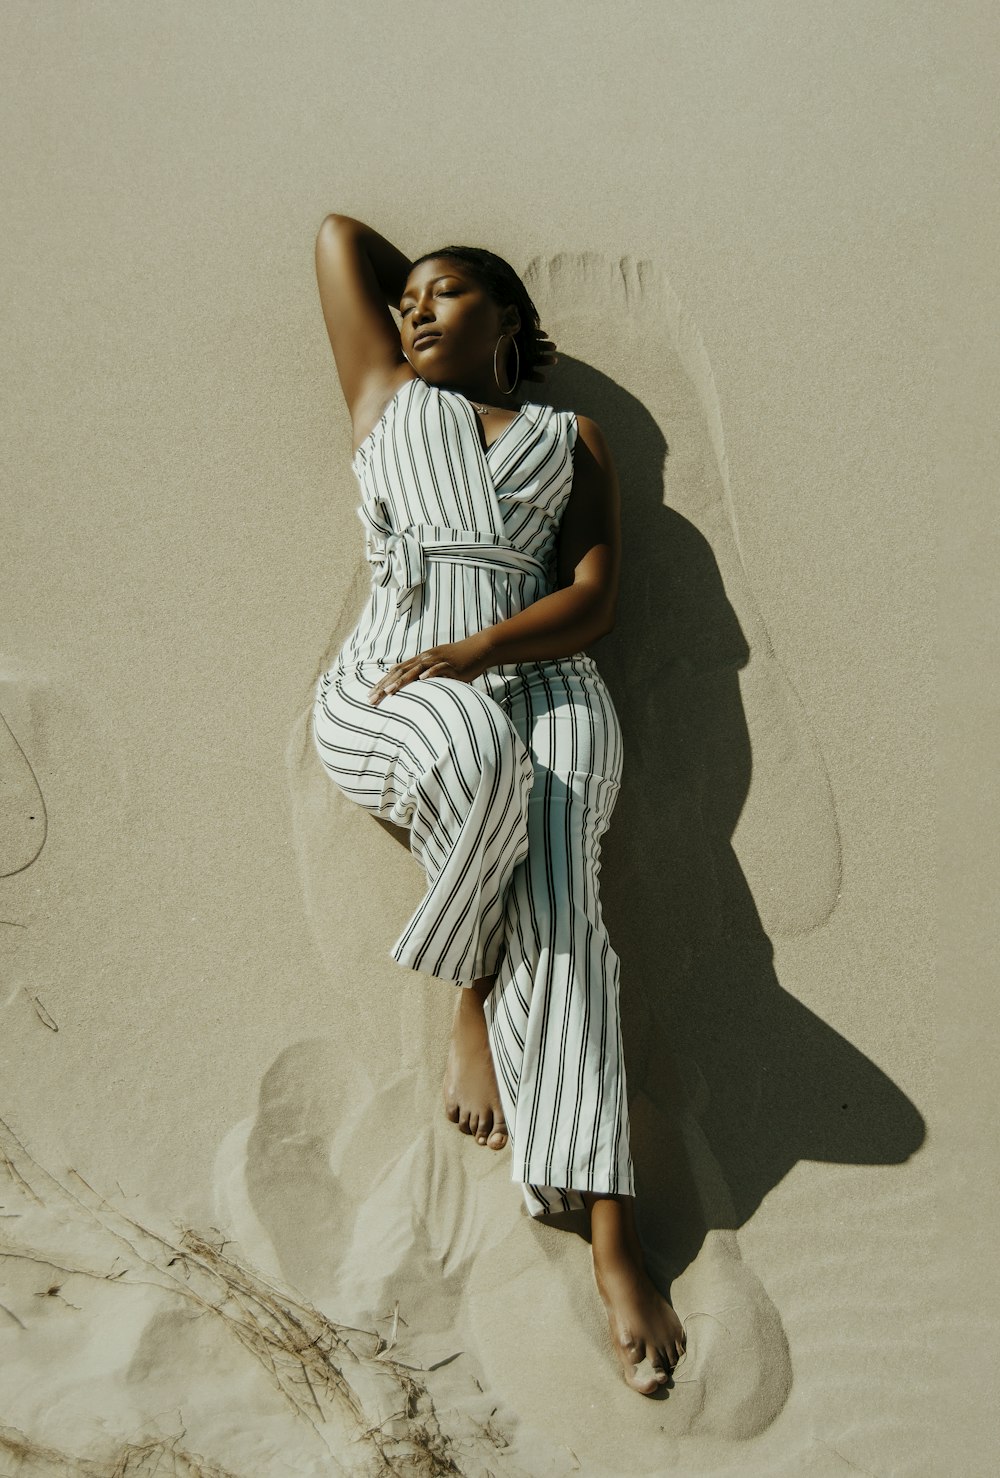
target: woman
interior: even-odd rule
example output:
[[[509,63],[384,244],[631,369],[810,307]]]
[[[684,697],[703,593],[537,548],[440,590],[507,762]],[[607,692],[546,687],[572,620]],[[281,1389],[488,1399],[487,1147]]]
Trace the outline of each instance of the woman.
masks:
[[[594,420],[534,402],[515,403],[516,387],[556,360],[524,285],[505,261],[480,248],[448,247],[411,261],[374,230],[351,217],[330,214],[317,232],[316,267],[326,326],[355,430],[354,459],[372,583],[370,601],[317,688],[313,737],[326,771],[345,795],[378,816],[409,828],[411,850],[426,870],[427,892],[391,950],[395,962],[459,985],[443,1089],[446,1115],[479,1145],[498,1151],[511,1139],[512,1171],[532,1215],[588,1207],[595,1275],[627,1382],[647,1395],[665,1383],[686,1342],[678,1317],[647,1274],[637,1233],[618,1007],[618,960],[605,931],[598,894],[599,850],[619,789],[623,753],[617,714],[587,646],[613,627],[620,558],[618,482],[606,440]]]

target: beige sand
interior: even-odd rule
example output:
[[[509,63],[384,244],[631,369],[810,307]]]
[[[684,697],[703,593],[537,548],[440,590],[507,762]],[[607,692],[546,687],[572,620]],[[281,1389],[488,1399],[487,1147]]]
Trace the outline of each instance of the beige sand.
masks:
[[[5,481],[14,522],[3,566],[3,1076],[0,1121],[0,1473],[275,1475],[332,1473],[877,1475],[972,1474],[989,1449],[967,1436],[957,1468],[936,1456],[932,1120],[930,710],[924,269],[930,252],[918,147],[931,131],[913,75],[943,45],[907,8],[632,6],[416,8],[392,0],[373,17],[362,7],[156,9],[13,4],[3,84],[8,259]],[[626,782],[604,850],[601,896],[622,966],[623,1014],[641,1228],[651,1264],[687,1326],[689,1352],[665,1398],[644,1400],[621,1381],[591,1271],[585,1219],[530,1220],[504,1155],[478,1148],[444,1119],[440,1096],[452,990],[394,966],[386,952],[421,893],[420,871],[399,840],[337,794],[318,766],[307,729],[314,684],[360,609],[365,583],[349,430],[312,280],[312,236],[329,209],[368,219],[412,255],[452,239],[491,245],[520,268],[561,357],[551,383],[531,394],[594,415],[612,443],[623,491],[627,577],[616,630],[593,650],[624,721]]]

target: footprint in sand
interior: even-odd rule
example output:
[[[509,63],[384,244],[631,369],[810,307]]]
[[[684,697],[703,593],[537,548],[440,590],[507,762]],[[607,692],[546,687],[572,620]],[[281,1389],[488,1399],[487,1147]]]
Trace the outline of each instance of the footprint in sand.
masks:
[[[406,1332],[399,1336],[409,1354],[429,1363],[455,1351],[465,1279],[472,1261],[489,1252],[500,1233],[483,1218],[476,1183],[492,1166],[461,1153],[453,1127],[444,1120],[420,1076],[408,1069],[393,1072],[388,1062],[378,1086],[359,1063],[344,1056],[335,1040],[315,1039],[291,1044],[264,1074],[256,1114],[234,1127],[221,1144],[215,1162],[216,1217],[258,1267],[291,1282],[334,1319],[372,1330],[399,1299]]]
[[[523,1422],[522,1441],[534,1430],[586,1457],[598,1473],[685,1471],[684,1455],[698,1436],[745,1442],[765,1430],[781,1410],[792,1384],[790,1355],[781,1320],[759,1279],[741,1256],[736,1231],[725,1225],[732,1209],[721,1172],[690,1107],[665,1115],[642,1091],[630,1099],[632,1148],[636,1164],[640,1233],[649,1270],[660,1288],[668,1291],[687,1332],[687,1349],[669,1386],[654,1399],[639,1400],[618,1376],[603,1309],[593,1288],[585,1218],[574,1212],[551,1224],[529,1223],[515,1228],[488,1260],[478,1258],[470,1270],[467,1295],[468,1311],[490,1389],[502,1395]],[[484,1188],[490,1218],[503,1217],[502,1190],[493,1183]],[[693,1242],[699,1248],[679,1274],[676,1248]],[[654,1194],[658,1185],[671,1187],[670,1195]]]

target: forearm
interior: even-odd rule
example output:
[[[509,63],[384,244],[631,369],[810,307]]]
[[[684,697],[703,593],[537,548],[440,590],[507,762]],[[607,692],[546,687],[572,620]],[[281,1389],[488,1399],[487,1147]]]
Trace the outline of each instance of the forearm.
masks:
[[[584,649],[612,629],[613,619],[603,592],[592,584],[576,583],[539,599],[514,616],[482,630],[473,638],[487,667],[523,662],[540,661],[572,655]]]
[[[452,643],[440,644],[392,664],[372,687],[367,700],[376,705],[411,682],[441,676],[470,682],[491,668],[512,663],[552,660],[576,654],[613,628],[613,608],[606,590],[593,582],[579,581],[540,599],[515,616]]]
[[[351,232],[363,247],[374,271],[379,287],[384,294],[388,305],[395,309],[402,295],[412,264],[411,260],[372,227],[350,216],[334,214],[339,229]]]

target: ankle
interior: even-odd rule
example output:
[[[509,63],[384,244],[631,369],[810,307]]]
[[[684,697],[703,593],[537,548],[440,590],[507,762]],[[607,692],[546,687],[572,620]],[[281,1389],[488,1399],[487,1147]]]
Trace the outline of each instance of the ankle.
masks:
[[[592,1248],[597,1252],[618,1255],[634,1255],[638,1246],[638,1238],[634,1220],[632,1199],[626,1196],[594,1195],[587,1193],[584,1198],[590,1210]]]

